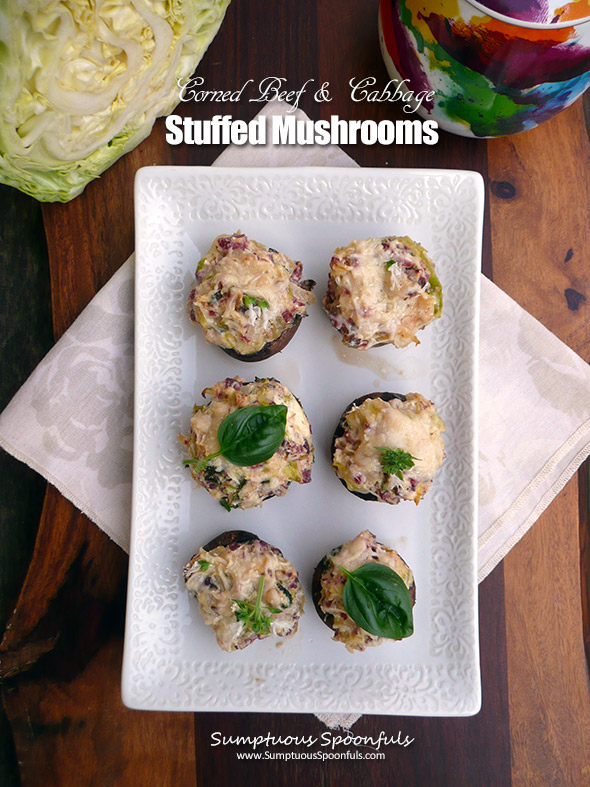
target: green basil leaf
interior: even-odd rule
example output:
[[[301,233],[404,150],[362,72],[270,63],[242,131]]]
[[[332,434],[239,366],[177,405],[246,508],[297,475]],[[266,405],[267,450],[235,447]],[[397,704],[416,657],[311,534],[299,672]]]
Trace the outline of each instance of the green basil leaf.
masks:
[[[217,437],[222,455],[232,463],[239,466],[249,466],[265,462],[272,457],[281,444],[284,438],[288,408],[284,405],[267,405],[265,406],[250,406],[241,408],[228,415],[221,423],[217,433]]]
[[[340,567],[347,577],[343,592],[343,601],[346,612],[359,627],[371,634],[384,638],[401,639],[410,636],[413,632],[413,621],[412,600],[408,589],[400,576],[388,566],[376,563],[370,563],[361,566],[351,573]]]

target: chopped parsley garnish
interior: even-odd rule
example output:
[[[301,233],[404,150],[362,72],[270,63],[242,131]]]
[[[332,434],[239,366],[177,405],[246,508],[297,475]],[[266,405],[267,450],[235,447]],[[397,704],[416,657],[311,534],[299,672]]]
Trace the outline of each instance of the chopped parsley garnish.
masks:
[[[396,260],[392,259],[393,260],[386,261],[385,263],[387,270],[390,270],[393,265],[397,264]]]
[[[254,306],[257,306],[261,309],[265,308],[269,308],[269,304],[266,300],[257,298],[252,296],[244,295],[243,298],[243,304],[246,309],[248,309]]]
[[[201,571],[206,571],[209,567],[212,564],[208,561],[203,559],[199,559],[198,561],[199,565]]]
[[[254,634],[264,635],[269,634],[272,620],[272,614],[277,614],[281,612],[281,609],[273,607],[262,607],[261,603],[264,585],[264,576],[260,576],[257,597],[254,604],[245,600],[231,599],[239,607],[234,612],[237,621],[243,622],[245,628],[251,630]]]
[[[383,471],[387,474],[395,475],[401,480],[403,480],[403,470],[409,469],[413,467],[417,458],[402,449],[393,449],[385,447],[378,447],[377,450],[381,452],[380,461]]]
[[[223,498],[219,500],[220,504],[225,510],[230,511],[232,510],[232,507],[230,503],[226,498]]]

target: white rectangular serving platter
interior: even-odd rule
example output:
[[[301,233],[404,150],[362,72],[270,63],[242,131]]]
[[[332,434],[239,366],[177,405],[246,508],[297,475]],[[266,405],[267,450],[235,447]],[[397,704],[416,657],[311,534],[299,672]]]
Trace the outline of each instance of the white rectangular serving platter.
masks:
[[[133,513],[122,689],[124,703],[132,708],[192,711],[322,712],[454,716],[475,714],[481,704],[477,607],[477,386],[480,266],[484,195],[481,176],[468,171],[321,168],[257,169],[150,167],[138,171],[135,184],[136,236],[136,318]],[[310,485],[292,484],[286,496],[266,501],[262,508],[227,512],[191,480],[177,435],[187,432],[194,402],[202,403],[201,389],[236,374],[246,379],[274,376],[299,396],[313,428],[316,457]],[[303,262],[303,278],[315,278],[317,299],[293,340],[281,354],[257,364],[235,361],[216,347],[206,345],[199,328],[190,323],[184,309],[196,266],[218,234],[237,231]],[[444,290],[443,317],[420,333],[421,345],[400,350],[388,346],[363,352],[344,348],[321,307],[333,250],[355,239],[404,234],[423,244],[435,261]],[[374,390],[420,393],[433,400],[446,424],[446,459],[431,489],[418,507],[407,501],[396,506],[359,500],[343,487],[330,467],[330,437],[343,410],[356,397]],[[183,583],[182,568],[201,545],[228,528],[249,530],[280,548],[301,574],[307,602],[296,636],[285,641],[266,639],[236,653],[221,652]],[[326,552],[367,528],[403,556],[416,578],[415,633],[410,638],[352,654],[331,639],[331,631],[319,620],[310,597],[313,569]]]

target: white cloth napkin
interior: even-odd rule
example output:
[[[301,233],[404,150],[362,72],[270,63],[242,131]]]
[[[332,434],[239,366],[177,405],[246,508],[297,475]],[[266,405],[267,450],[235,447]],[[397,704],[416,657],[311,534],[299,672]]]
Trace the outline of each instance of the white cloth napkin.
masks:
[[[479,412],[479,581],[483,579],[527,531],[590,453],[590,366],[487,279],[482,276]],[[39,472],[125,550],[129,550],[131,499],[133,411],[133,301],[134,269],[132,256],[102,289],[43,360],[0,416],[0,446]],[[266,146],[228,148],[216,161],[214,166],[357,166],[339,147]],[[350,727],[359,716],[320,716],[327,725]],[[262,113],[268,115],[286,111],[276,103],[267,105]]]

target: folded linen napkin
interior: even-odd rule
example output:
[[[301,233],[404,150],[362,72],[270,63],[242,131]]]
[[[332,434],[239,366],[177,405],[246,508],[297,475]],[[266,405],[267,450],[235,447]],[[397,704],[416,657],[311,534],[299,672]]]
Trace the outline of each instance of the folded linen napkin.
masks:
[[[528,530],[590,452],[590,366],[483,276],[481,294],[479,419],[479,581],[483,579]],[[131,505],[133,409],[133,299],[134,269],[132,256],[102,289],[43,360],[0,416],[0,446],[39,472],[128,552]],[[215,166],[356,166],[339,147],[267,146],[229,148],[216,160]],[[320,716],[327,725],[350,727],[359,716]],[[262,114],[278,114],[287,108],[274,103],[266,106]],[[496,342],[501,335],[513,336],[512,343]]]

